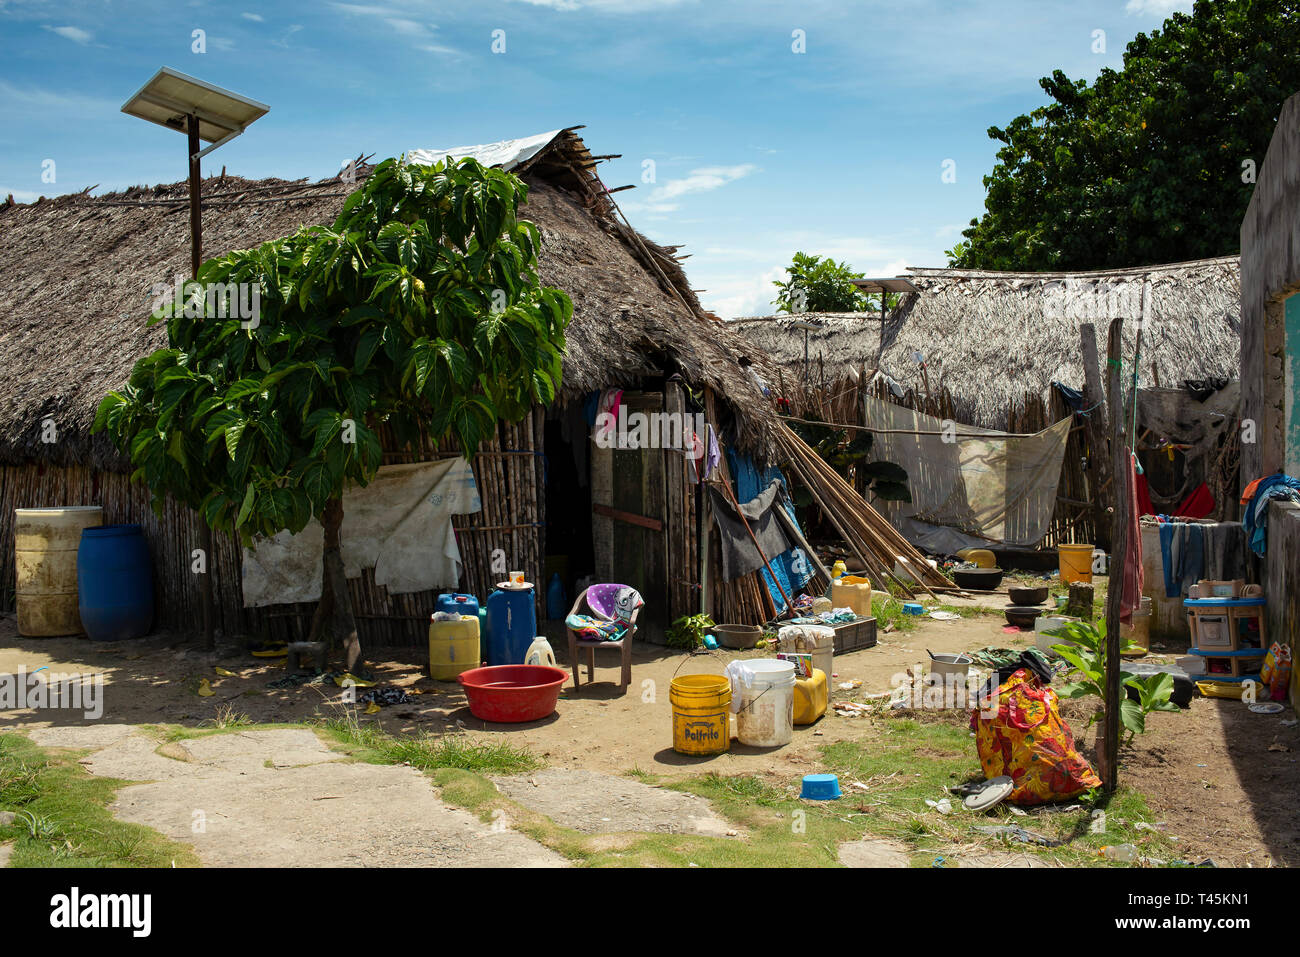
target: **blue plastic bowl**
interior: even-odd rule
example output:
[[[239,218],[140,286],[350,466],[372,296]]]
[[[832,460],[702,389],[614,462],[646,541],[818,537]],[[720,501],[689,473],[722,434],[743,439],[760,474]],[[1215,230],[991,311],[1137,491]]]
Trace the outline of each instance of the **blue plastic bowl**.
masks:
[[[801,798],[815,800],[834,800],[842,797],[837,776],[833,774],[808,774],[803,777],[802,782]]]

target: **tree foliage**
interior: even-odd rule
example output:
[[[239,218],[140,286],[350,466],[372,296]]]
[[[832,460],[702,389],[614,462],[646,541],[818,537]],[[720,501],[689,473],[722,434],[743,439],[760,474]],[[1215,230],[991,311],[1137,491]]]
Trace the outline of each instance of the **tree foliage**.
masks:
[[[536,271],[539,231],[517,215],[527,187],[515,176],[466,160],[428,167],[385,160],[355,192],[332,227],[308,227],[291,236],[205,262],[193,287],[154,317],[167,323],[168,345],[136,363],[126,387],[103,398],[96,417],[94,431],[105,430],[136,466],[132,477],[153,489],[156,510],[168,493],[199,511],[210,526],[250,536],[299,531],[351,484],[368,484],[381,464],[380,427],[390,425],[401,443],[413,441],[422,423],[433,439],[454,435],[467,458],[494,432],[498,420],[520,419],[534,403],[551,403],[557,391],[571,302],[562,291],[540,287]],[[203,290],[232,288],[241,283],[261,284],[261,311],[255,321],[242,320]]]
[[[1188,260],[1237,253],[1240,223],[1284,100],[1300,89],[1300,3],[1293,0],[1198,0],[1191,14],[1174,13],[1158,31],[1139,35],[1127,46],[1122,70],[1103,69],[1095,82],[1073,81],[1059,70],[1039,81],[1051,102],[988,133],[1002,144],[992,174],[983,179],[987,192],[985,214],[964,231],[965,241],[949,252],[951,265],[967,268],[1023,270],[1080,270]]]
[[[789,313],[816,312],[851,312],[862,311],[870,307],[870,301],[850,280],[863,278],[862,274],[855,272],[845,263],[839,263],[832,259],[796,252],[792,263],[787,269],[787,280],[773,282],[779,291],[776,300],[779,311]]]

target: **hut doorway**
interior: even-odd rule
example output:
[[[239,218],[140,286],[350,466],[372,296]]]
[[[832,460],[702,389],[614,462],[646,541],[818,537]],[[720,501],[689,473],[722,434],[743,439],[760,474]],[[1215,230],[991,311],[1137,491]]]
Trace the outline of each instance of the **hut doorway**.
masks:
[[[579,582],[596,577],[596,568],[593,527],[589,432],[581,404],[572,403],[563,408],[548,410],[545,426],[545,553],[542,581],[538,587],[544,595],[554,574],[559,574],[566,598],[565,613],[580,589]]]

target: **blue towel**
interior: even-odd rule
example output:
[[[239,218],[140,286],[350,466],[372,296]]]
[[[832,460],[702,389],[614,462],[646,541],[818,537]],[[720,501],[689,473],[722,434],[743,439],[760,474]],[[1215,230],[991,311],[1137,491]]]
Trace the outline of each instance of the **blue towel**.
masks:
[[[1196,523],[1176,522],[1163,522],[1159,528],[1162,562],[1163,580],[1166,598],[1175,598],[1185,596],[1189,586],[1196,583],[1204,576],[1205,562],[1204,539],[1204,526]]]
[[[1265,555],[1267,546],[1267,504],[1270,499],[1278,499],[1294,501],[1300,500],[1300,480],[1280,472],[1262,480],[1256,488],[1254,495],[1248,504],[1243,519],[1243,524],[1251,549],[1258,555]]]
[[[1178,586],[1176,577],[1174,573],[1174,563],[1172,553],[1174,527],[1172,523],[1164,522],[1159,525],[1159,533],[1162,562],[1163,579],[1166,598],[1175,598],[1178,594]]]

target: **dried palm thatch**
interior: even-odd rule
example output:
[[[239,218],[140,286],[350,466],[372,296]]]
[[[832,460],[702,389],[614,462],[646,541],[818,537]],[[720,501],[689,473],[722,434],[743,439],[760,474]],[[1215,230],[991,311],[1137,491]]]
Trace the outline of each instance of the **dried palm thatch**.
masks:
[[[1145,286],[1149,299],[1139,371],[1139,387],[1179,386],[1184,379],[1238,376],[1240,344],[1240,264],[1237,256],[1174,264],[1081,273],[1009,273],[911,267],[908,277],[921,292],[907,295],[882,324],[869,313],[803,317],[824,321],[826,329],[810,333],[809,347],[812,387],[825,388],[879,370],[916,393],[950,391],[960,420],[986,428],[1007,429],[1010,412],[1032,394],[1046,398],[1053,380],[1081,388],[1084,378],[1078,327],[1087,321],[1100,325],[1119,315],[1125,318],[1125,355],[1132,357]],[[732,325],[780,367],[783,383],[804,383],[804,342],[802,330],[790,328],[795,316],[737,319]],[[913,355],[919,351],[925,357],[927,384]]]
[[[187,185],[183,183],[135,188],[95,198],[82,193],[29,204],[0,205],[0,299],[8,318],[0,328],[0,465],[34,462],[125,469],[125,460],[101,437],[88,432],[99,398],[126,380],[135,361],[165,343],[165,328],[146,325],[153,286],[188,275]],[[737,360],[751,349],[738,336],[703,314],[672,248],[655,245],[627,226],[594,172],[595,162],[578,136],[567,129],[518,171],[531,187],[523,215],[538,225],[543,239],[538,268],[542,283],[564,289],[575,301],[562,393],[564,401],[606,386],[629,384],[641,376],[680,371],[690,386],[715,390],[727,410],[727,439],[763,461],[771,457],[773,414],[765,404],[753,402],[753,382]],[[353,187],[336,178],[319,181],[248,180],[223,175],[204,180],[204,250],[209,257],[288,235],[302,226],[332,223]],[[42,420],[53,420],[57,441],[42,441]]]

